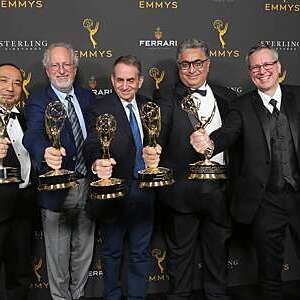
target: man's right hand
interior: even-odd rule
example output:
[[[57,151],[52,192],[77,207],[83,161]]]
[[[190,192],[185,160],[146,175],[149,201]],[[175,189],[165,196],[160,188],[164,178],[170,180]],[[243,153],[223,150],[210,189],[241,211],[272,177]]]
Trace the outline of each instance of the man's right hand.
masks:
[[[57,149],[53,147],[49,147],[45,149],[44,158],[48,166],[53,169],[56,170],[60,169],[62,164],[62,160],[65,155],[66,157],[66,152],[64,148],[62,147],[59,149]]]
[[[92,168],[93,173],[97,174],[98,178],[105,179],[109,179],[112,175],[113,166],[116,165],[116,161],[112,158],[108,159],[98,159],[93,163]]]
[[[213,151],[214,147],[213,141],[211,140],[205,130],[201,128],[196,131],[193,132],[190,136],[190,143],[197,152],[203,154],[208,151]]]
[[[10,140],[7,138],[0,138],[0,159],[2,159],[6,157],[7,156],[7,152],[8,150],[9,144],[11,144]]]

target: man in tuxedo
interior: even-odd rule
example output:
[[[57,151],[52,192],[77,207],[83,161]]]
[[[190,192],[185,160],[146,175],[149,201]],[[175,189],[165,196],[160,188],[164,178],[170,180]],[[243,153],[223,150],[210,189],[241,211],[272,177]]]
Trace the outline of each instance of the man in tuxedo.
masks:
[[[16,66],[12,64],[2,64],[0,67],[0,117],[7,124],[5,136],[0,138],[0,159],[2,159],[5,167],[12,167],[16,168],[20,171],[22,182],[20,183],[0,184],[0,192],[1,196],[0,209],[0,264],[4,265],[5,277],[6,299],[11,300],[25,300],[27,297],[31,280],[31,226],[34,215],[34,209],[36,198],[36,189],[32,178],[31,165],[29,154],[22,144],[23,132],[25,129],[25,120],[20,110],[16,107],[20,100],[22,89],[22,75],[20,69]],[[9,119],[6,118],[9,111]]]
[[[89,267],[92,259],[94,239],[94,222],[89,219],[85,210],[85,206],[88,190],[88,182],[85,176],[87,172],[82,154],[83,142],[87,135],[86,124],[86,117],[87,107],[95,101],[93,94],[86,90],[73,85],[78,65],[78,59],[71,45],[64,43],[57,43],[49,46],[44,54],[43,63],[45,70],[50,82],[49,86],[31,95],[25,107],[25,113],[27,124],[27,129],[23,141],[24,145],[36,162],[39,173],[42,174],[51,169],[57,170],[61,168],[77,172],[78,185],[73,188],[55,191],[44,191],[39,193],[39,204],[41,208],[42,222],[46,248],[47,269],[51,295],[54,300],[62,300],[81,299],[84,294],[84,287],[87,280]],[[60,133],[61,149],[55,149],[46,133],[44,123],[46,106],[52,101],[60,101],[65,107],[68,116]]]
[[[104,277],[104,300],[120,300],[122,292],[119,284],[121,261],[124,245],[124,235],[128,238],[128,249],[127,300],[145,299],[146,285],[147,276],[150,264],[150,240],[153,224],[153,212],[154,190],[140,189],[137,182],[138,171],[150,165],[157,166],[159,160],[160,146],[155,147],[145,147],[143,154],[143,140],[146,133],[143,129],[140,112],[141,105],[146,102],[146,98],[137,93],[143,82],[143,77],[141,73],[141,64],[134,55],[120,56],[114,63],[111,81],[115,92],[106,96],[91,107],[89,117],[89,132],[85,147],[85,157],[88,165],[96,177],[105,179],[111,176],[124,179],[126,183],[128,193],[125,197],[118,200],[121,204],[118,217],[110,222],[101,223],[100,229],[103,239],[103,243],[101,251],[101,259]],[[111,159],[101,159],[102,153],[95,127],[95,121],[98,115],[107,113],[113,115],[117,122],[117,129],[110,146]]]
[[[300,176],[300,147],[299,143],[300,133],[300,125],[299,121],[300,107],[298,99],[300,95],[300,87],[280,85],[279,80],[281,69],[277,51],[267,46],[259,45],[250,49],[246,58],[251,79],[257,89],[240,97],[233,106],[223,127],[210,135],[215,147],[214,154],[222,151],[239,139],[242,146],[240,154],[240,165],[233,181],[233,200],[231,206],[232,214],[238,222],[252,224],[258,263],[258,274],[263,300],[283,300],[281,275],[283,260],[286,229],[289,228],[296,247],[297,256],[300,257],[300,204],[299,200]],[[197,138],[199,152],[212,144],[203,131]]]
[[[168,255],[167,266],[170,277],[170,288],[167,299],[190,299],[192,293],[193,275],[193,268],[195,260],[196,246],[200,239],[203,261],[203,286],[206,299],[228,299],[226,288],[226,275],[227,253],[226,242],[231,233],[230,222],[228,214],[225,193],[226,182],[222,180],[188,180],[188,164],[204,159],[194,150],[195,118],[181,108],[181,102],[185,96],[192,95],[193,99],[201,103],[197,115],[204,117],[210,117],[215,109],[214,116],[206,128],[210,132],[220,127],[228,109],[228,102],[235,96],[233,92],[225,88],[208,83],[207,79],[211,62],[208,55],[208,48],[205,42],[194,39],[186,39],[178,46],[177,55],[177,64],[180,81],[174,87],[160,91],[160,97],[157,102],[161,108],[162,124],[160,143],[162,147],[161,164],[174,170],[176,182],[172,187],[160,191],[160,199],[166,206],[165,234],[166,238]],[[213,156],[211,159],[225,165],[225,154],[221,152],[218,156]]]

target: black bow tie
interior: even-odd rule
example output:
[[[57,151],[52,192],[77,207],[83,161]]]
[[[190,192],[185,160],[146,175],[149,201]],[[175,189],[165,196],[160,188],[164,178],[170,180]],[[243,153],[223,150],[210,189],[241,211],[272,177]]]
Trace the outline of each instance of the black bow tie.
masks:
[[[9,115],[9,118],[14,119],[16,119],[18,115],[19,114],[15,112],[11,112]]]
[[[1,113],[0,111],[1,117],[4,116],[6,117],[4,117],[7,121],[5,122],[8,122],[8,119],[16,119],[18,115],[18,113],[14,112],[12,112],[8,114],[1,114]]]
[[[191,94],[196,93],[200,94],[202,96],[206,96],[207,92],[207,90],[198,89],[196,90],[191,90]]]

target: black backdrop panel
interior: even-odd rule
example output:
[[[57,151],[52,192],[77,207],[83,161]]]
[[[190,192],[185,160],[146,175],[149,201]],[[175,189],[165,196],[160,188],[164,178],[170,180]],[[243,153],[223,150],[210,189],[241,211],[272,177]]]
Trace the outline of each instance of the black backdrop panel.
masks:
[[[289,84],[300,84],[299,70],[300,66],[300,38],[298,33],[300,6],[296,0],[180,0],[176,1],[108,0],[74,0],[70,1],[52,0],[0,0],[0,63],[12,62],[20,66],[24,72],[24,101],[33,90],[47,83],[41,62],[43,52],[50,43],[61,41],[71,42],[80,58],[78,80],[81,85],[91,89],[99,97],[111,92],[110,73],[113,61],[120,55],[129,54],[137,55],[141,59],[145,78],[142,93],[151,98],[156,84],[161,87],[171,84],[177,79],[175,64],[176,46],[182,40],[189,37],[194,37],[205,40],[210,47],[211,65],[210,80],[236,90],[241,94],[251,88],[244,60],[247,50],[254,44],[259,42],[271,45],[279,51],[283,69],[282,82]],[[257,277],[254,251],[249,230],[244,228],[241,232],[236,232],[230,243],[230,256],[228,262],[230,285],[246,284],[255,282]],[[43,237],[38,224],[33,235],[34,240],[32,293],[33,299],[45,299],[49,298]],[[159,225],[153,235],[152,248],[153,265],[149,278],[149,293],[165,292],[168,286],[168,276],[165,268],[166,250]],[[102,292],[102,273],[99,255],[100,239],[96,233],[97,241],[86,290],[88,296],[99,296]],[[286,259],[283,268],[283,280],[300,280],[300,263],[297,259],[288,234],[286,252]],[[195,262],[195,289],[201,288],[201,250]]]

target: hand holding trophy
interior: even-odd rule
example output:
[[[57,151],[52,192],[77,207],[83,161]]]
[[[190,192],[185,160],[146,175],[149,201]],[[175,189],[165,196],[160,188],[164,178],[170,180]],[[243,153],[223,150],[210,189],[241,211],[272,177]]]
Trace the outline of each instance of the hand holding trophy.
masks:
[[[20,172],[21,171],[16,168],[8,167],[4,167],[3,164],[3,158],[0,158],[0,184],[4,184],[19,183],[22,181],[20,177]],[[2,116],[0,116],[0,138],[3,139],[6,137],[6,130],[10,117],[10,110],[2,106],[1,107],[1,112]]]
[[[124,196],[126,192],[126,189],[123,180],[116,178],[108,178],[106,179],[102,178],[90,184],[90,198],[93,199],[103,200],[108,199],[112,199]],[[106,160],[110,160],[110,153],[109,149],[112,139],[117,128],[117,123],[113,115],[107,114],[103,114],[98,117],[96,123],[96,128],[102,150],[102,155],[101,159]]]
[[[149,166],[144,170],[138,171],[139,181],[139,185],[141,188],[148,187],[160,187],[170,185],[174,183],[173,175],[172,170],[162,167],[153,166]],[[148,131],[149,141],[148,146],[153,147],[157,147],[157,138],[159,135],[161,128],[161,121],[160,108],[153,102],[148,102],[142,106],[141,111],[141,116],[142,122],[144,126]]]
[[[199,180],[207,179],[211,180],[222,179],[226,179],[226,168],[225,166],[213,161],[210,161],[209,158],[213,152],[213,148],[207,148],[204,152],[204,160],[189,164],[189,174],[188,179],[201,179]],[[209,117],[203,116],[199,117],[198,112],[200,106],[200,102],[197,102],[197,99],[194,99],[192,95],[188,95],[182,99],[181,105],[182,109],[193,116],[197,122],[194,126],[195,130],[203,129],[204,130],[207,125],[211,123],[215,114],[216,108],[216,101],[211,114]]]
[[[61,149],[60,137],[60,133],[64,125],[65,120],[67,116],[66,110],[63,105],[60,101],[53,101],[48,104],[45,111],[45,124],[46,132],[49,138],[53,144],[53,148],[57,149]],[[69,188],[74,187],[77,185],[75,172],[67,170],[61,169],[49,171],[45,174],[39,176],[39,185],[38,189],[41,191],[52,191],[56,190]]]

